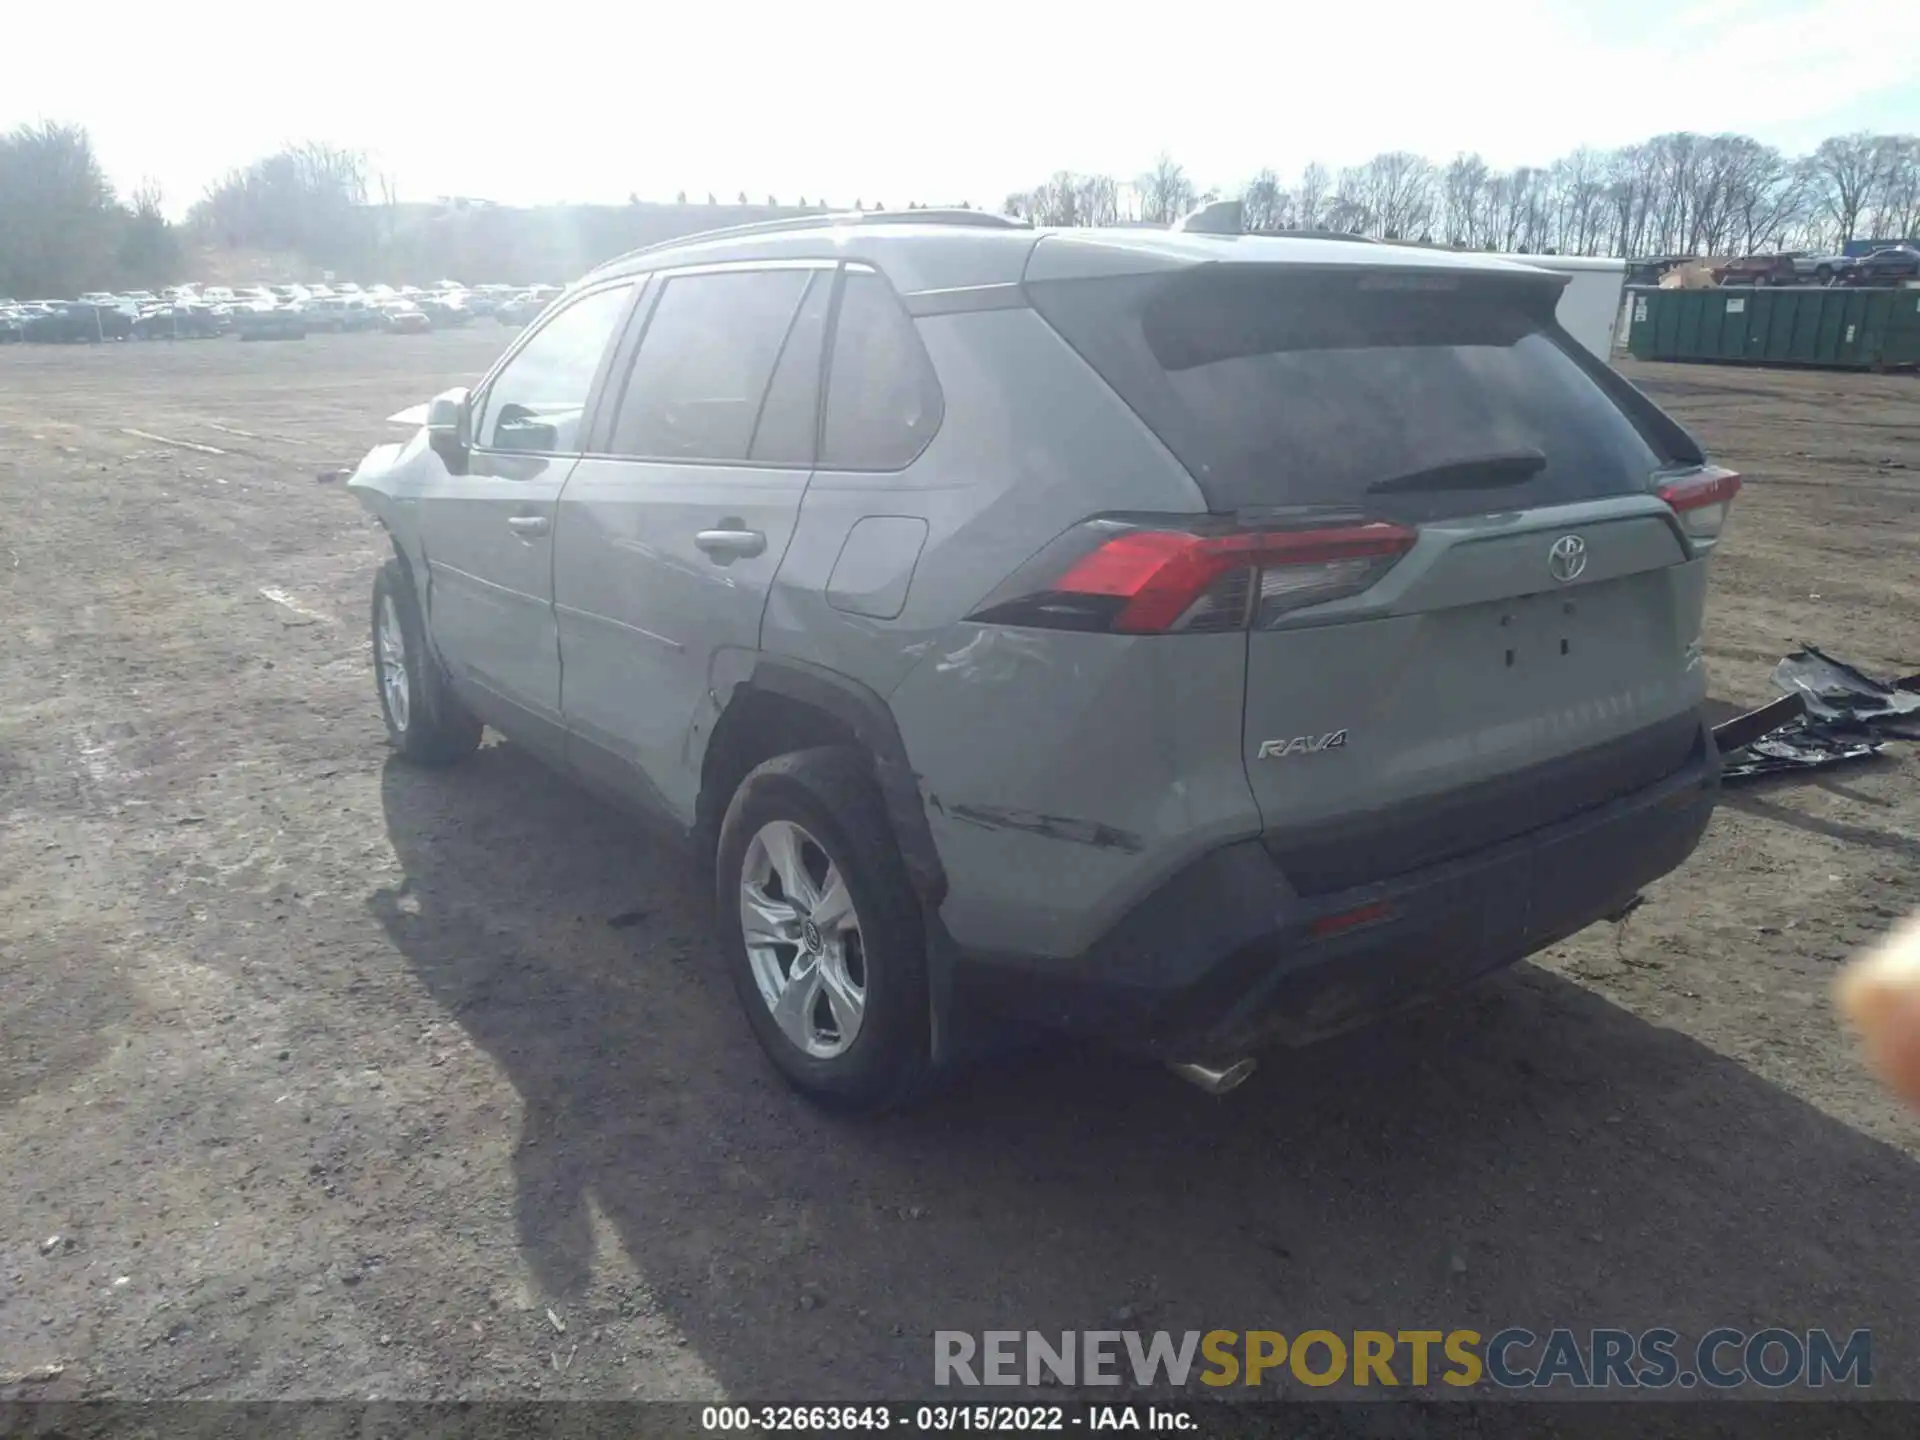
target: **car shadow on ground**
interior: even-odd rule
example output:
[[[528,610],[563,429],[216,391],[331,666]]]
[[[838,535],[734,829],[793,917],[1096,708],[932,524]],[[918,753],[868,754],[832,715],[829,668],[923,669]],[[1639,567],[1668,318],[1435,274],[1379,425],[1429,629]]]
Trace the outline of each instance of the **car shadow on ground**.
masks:
[[[1876,1393],[1907,1389],[1920,1247],[1914,1164],[1684,1036],[1638,1019],[1577,986],[1525,965],[1453,1001],[1348,1040],[1268,1060],[1247,1086],[1216,1101],[1149,1065],[1070,1046],[981,1069],[915,1112],[864,1123],[824,1117],[782,1087],[755,1048],[715,954],[703,879],[691,862],[507,745],[442,775],[389,764],[383,779],[386,824],[408,882],[371,902],[405,959],[440,1005],[504,1071],[525,1104],[514,1178],[523,1257],[551,1296],[585,1295],[595,1262],[590,1205],[608,1220],[666,1314],[734,1397],[915,1396],[930,1390],[933,1329],[1475,1329],[1666,1325],[1694,1336],[1716,1325],[1876,1330]]]

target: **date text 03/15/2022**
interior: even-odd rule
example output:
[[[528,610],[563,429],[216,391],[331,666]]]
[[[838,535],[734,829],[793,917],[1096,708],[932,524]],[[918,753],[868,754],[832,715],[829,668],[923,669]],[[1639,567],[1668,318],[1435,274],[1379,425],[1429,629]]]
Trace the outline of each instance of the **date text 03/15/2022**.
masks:
[[[1200,1427],[1195,1415],[1176,1407],[1132,1403],[1105,1405],[1077,1403],[1073,1406],[1057,1405],[926,1404],[707,1406],[701,1409],[700,1425],[702,1432],[832,1432],[908,1430],[917,1433],[1011,1433],[1128,1430],[1173,1433],[1192,1431]]]

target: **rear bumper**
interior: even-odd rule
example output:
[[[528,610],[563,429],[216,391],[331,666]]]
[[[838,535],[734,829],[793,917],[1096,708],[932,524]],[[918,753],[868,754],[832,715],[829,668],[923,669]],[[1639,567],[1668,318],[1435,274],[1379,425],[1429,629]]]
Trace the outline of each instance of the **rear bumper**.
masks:
[[[998,1012],[1054,1028],[1095,1035],[1172,1060],[1228,1060],[1265,1045],[1308,1043],[1454,988],[1515,962],[1625,908],[1641,889],[1685,862],[1702,837],[1718,797],[1720,764],[1705,725],[1686,765],[1658,782],[1564,820],[1456,859],[1380,882],[1303,899],[1258,839],[1224,845],[1177,874],[1129,913],[1083,956],[1071,962],[1001,955],[965,957],[958,975],[967,998]]]

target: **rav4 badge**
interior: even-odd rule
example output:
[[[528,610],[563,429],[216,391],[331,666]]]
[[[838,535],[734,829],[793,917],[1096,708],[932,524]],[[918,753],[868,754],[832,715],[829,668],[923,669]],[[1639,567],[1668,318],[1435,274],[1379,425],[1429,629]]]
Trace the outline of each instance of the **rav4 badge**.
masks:
[[[1257,758],[1262,760],[1318,753],[1345,748],[1348,732],[1345,728],[1317,736],[1309,735],[1263,741],[1259,746]]]

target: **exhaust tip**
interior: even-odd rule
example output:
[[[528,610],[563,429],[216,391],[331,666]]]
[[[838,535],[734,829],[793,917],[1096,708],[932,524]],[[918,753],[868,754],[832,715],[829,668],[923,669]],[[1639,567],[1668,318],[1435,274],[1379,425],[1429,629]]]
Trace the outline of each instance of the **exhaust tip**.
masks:
[[[1173,1063],[1169,1067],[1174,1073],[1211,1095],[1223,1095],[1237,1088],[1249,1078],[1257,1067],[1256,1059],[1245,1057],[1224,1066],[1216,1066],[1194,1062]]]

